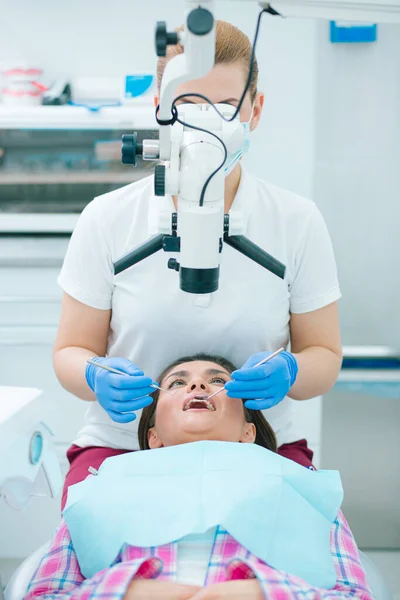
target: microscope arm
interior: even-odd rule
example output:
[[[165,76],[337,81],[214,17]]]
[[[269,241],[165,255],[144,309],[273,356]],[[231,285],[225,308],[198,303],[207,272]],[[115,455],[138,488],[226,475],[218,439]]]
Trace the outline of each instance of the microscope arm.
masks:
[[[167,252],[179,252],[180,248],[180,238],[176,236],[176,213],[172,214],[172,235],[157,234],[118,260],[114,264],[114,270],[115,276],[162,249]],[[285,265],[243,235],[229,235],[229,215],[225,215],[225,225],[224,242],[252,260],[275,275],[283,279],[285,274]],[[168,260],[168,267],[179,271],[179,265],[175,259]]]
[[[285,272],[285,265],[243,235],[237,235],[229,236],[226,232],[224,235],[224,242],[247,257],[280,278],[284,280]]]
[[[163,247],[163,241],[165,236],[161,233],[150,238],[127,254],[123,256],[114,263],[114,274],[117,275],[127,269],[162,249]]]

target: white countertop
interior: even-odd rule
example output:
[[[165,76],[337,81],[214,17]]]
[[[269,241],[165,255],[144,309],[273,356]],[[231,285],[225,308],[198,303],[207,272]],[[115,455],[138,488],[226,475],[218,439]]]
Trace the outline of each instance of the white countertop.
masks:
[[[400,369],[353,369],[347,368],[341,370],[338,378],[338,382],[377,382],[381,383],[384,382],[393,383],[400,382]]]
[[[355,357],[362,358],[368,358],[372,357],[377,358],[385,358],[396,357],[400,356],[400,352],[387,346],[365,345],[343,345],[343,356],[346,358],[351,358]]]
[[[158,125],[155,119],[155,108],[152,102],[140,102],[130,106],[104,107],[94,113],[85,107],[71,106],[14,106],[0,105],[0,129],[53,129],[130,130],[141,130],[158,129]]]

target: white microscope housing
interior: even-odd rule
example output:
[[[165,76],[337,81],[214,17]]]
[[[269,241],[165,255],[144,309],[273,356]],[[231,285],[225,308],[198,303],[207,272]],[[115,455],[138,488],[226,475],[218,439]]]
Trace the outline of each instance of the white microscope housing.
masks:
[[[175,195],[177,199],[177,234],[180,239],[180,251],[179,262],[170,263],[180,272],[182,290],[200,294],[202,285],[206,284],[209,292],[215,291],[218,287],[219,267],[224,231],[224,192],[225,178],[223,167],[211,178],[205,192],[202,204],[199,203],[204,183],[213,171],[224,162],[225,152],[220,140],[224,142],[229,154],[240,150],[244,139],[244,131],[238,117],[231,121],[224,121],[211,105],[203,103],[178,105],[179,120],[187,126],[177,122],[171,130],[171,159],[163,167],[161,195],[168,194]],[[218,110],[227,118],[232,116],[235,109],[231,105],[217,104]],[[167,215],[159,215],[160,221],[169,224],[168,233],[172,229]],[[158,232],[168,232],[160,225]],[[190,125],[206,130],[191,129]]]

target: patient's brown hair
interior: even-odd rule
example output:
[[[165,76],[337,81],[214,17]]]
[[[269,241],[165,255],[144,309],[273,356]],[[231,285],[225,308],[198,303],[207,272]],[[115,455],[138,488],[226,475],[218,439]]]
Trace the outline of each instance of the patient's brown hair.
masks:
[[[255,425],[256,431],[256,435],[255,444],[259,445],[274,452],[277,452],[277,444],[274,432],[261,411],[257,410],[250,410],[243,406],[246,421]],[[138,429],[138,437],[140,449],[149,449],[148,440],[148,430],[155,425],[155,414],[160,391],[156,390],[152,395],[154,402],[143,410]],[[236,370],[236,367],[228,360],[219,356],[215,356],[202,353],[181,358],[175,361],[166,368],[164,370],[159,377],[158,380],[161,386],[164,378],[170,370],[184,363],[198,361],[205,361],[217,364],[230,373]]]

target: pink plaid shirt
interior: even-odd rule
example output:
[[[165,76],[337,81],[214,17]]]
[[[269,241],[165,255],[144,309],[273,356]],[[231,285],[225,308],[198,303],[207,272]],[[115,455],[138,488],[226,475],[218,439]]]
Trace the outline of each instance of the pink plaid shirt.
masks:
[[[125,545],[112,566],[99,572],[92,578],[86,579],[82,576],[66,523],[62,521],[49,551],[43,558],[30,584],[25,600],[32,600],[37,597],[43,600],[122,600],[133,578],[157,578],[161,580],[176,580],[177,544],[173,543],[153,548],[142,548]],[[300,578],[275,569],[258,559],[232,538],[225,529],[218,528],[210,558],[204,586],[226,581],[257,577],[265,597],[269,600],[337,600],[348,598],[363,600],[373,600],[360,560],[357,547],[348,525],[341,511],[331,529],[331,552],[335,566],[337,579],[335,587],[329,590],[313,587]]]

